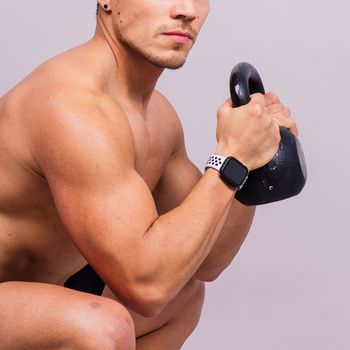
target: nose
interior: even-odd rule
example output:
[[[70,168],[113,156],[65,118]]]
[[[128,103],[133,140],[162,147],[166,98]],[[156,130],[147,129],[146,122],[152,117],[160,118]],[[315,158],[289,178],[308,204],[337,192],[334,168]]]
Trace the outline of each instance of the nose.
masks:
[[[171,18],[176,19],[184,19],[190,22],[194,20],[197,16],[196,9],[194,4],[195,0],[176,0],[171,10],[171,15],[170,13]]]

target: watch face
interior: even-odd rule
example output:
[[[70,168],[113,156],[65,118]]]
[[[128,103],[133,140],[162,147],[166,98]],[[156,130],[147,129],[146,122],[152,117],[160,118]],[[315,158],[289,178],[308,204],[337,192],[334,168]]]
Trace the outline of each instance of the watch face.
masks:
[[[223,178],[234,187],[239,187],[244,183],[246,179],[248,174],[248,170],[244,165],[234,158],[232,157],[228,157],[225,161],[223,165],[220,170],[220,173]]]

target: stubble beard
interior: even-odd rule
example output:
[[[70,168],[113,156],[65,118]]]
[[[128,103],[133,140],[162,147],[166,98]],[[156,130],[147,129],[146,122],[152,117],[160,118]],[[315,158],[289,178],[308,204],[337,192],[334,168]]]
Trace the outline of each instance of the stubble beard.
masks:
[[[168,69],[175,70],[183,67],[186,61],[188,53],[180,53],[184,45],[180,43],[176,44],[172,47],[173,54],[169,57],[165,57],[158,55],[154,52],[145,48],[141,48],[136,45],[131,41],[122,36],[120,32],[116,28],[115,33],[119,42],[133,51],[138,54],[150,63],[156,67],[163,69]]]
[[[175,51],[175,53],[171,56],[173,57],[165,58],[157,55],[150,51],[142,54],[140,51],[140,53],[145,59],[153,65],[159,68],[165,69],[169,69],[173,70],[180,69],[184,65],[186,61],[187,55],[182,54],[181,57],[180,57],[175,54],[180,51],[182,47],[182,45],[177,45],[173,47],[173,51]]]
[[[173,62],[170,60],[164,60],[158,59],[153,57],[149,59],[149,62],[155,66],[159,68],[166,69],[175,70],[179,69],[185,65],[186,60],[183,60],[183,61],[179,63],[177,62]]]

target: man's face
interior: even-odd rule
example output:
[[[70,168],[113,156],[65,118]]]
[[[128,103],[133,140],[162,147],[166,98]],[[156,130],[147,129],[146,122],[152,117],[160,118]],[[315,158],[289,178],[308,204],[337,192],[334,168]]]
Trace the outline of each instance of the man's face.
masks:
[[[155,66],[162,68],[178,69],[185,63],[187,55],[192,47],[201,28],[209,12],[209,0],[114,0],[111,2],[113,10],[113,27],[115,35],[119,41],[137,52]]]

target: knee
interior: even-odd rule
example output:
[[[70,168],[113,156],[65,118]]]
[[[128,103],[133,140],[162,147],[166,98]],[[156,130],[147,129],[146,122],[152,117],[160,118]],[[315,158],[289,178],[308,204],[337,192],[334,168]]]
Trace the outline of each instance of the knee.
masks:
[[[93,350],[116,350],[135,350],[136,346],[135,333],[133,321],[131,316],[125,307],[118,303],[112,300],[104,298],[100,298],[100,300],[95,302],[90,302],[79,314],[75,321],[75,329],[77,329],[75,340],[78,349]]]

